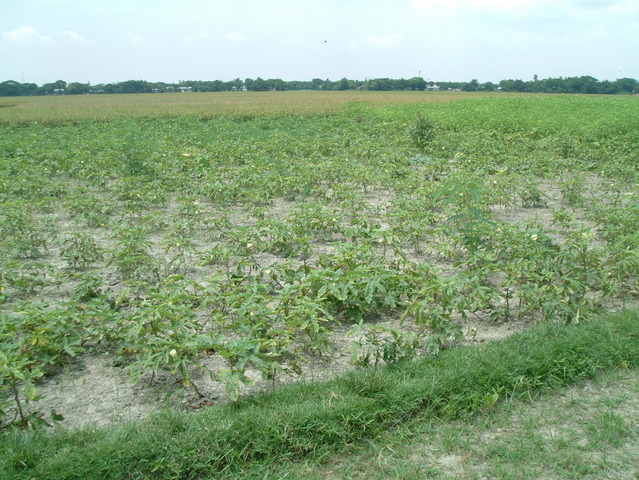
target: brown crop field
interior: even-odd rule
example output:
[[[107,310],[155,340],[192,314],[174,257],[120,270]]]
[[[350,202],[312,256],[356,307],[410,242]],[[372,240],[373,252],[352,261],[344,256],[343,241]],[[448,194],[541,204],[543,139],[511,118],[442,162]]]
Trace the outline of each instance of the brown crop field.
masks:
[[[326,92],[316,91],[286,91],[282,92],[237,92],[138,94],[23,97],[0,97],[0,122],[51,121],[104,121],[114,117],[137,118],[177,117],[182,116],[212,117],[228,115],[251,116],[281,114],[328,114],[336,112],[350,102],[363,102],[375,106],[410,104],[434,104],[484,96],[515,95],[509,94],[457,92],[389,92],[347,91]]]

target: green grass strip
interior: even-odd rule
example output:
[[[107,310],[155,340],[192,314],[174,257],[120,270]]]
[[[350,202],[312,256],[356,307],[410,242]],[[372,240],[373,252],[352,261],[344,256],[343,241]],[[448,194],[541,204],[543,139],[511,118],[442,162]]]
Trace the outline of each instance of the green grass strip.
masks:
[[[242,477],[242,473],[254,468],[304,458],[318,458],[379,434],[419,415],[458,418],[488,407],[497,398],[526,398],[589,378],[605,370],[639,366],[639,311],[628,311],[587,321],[575,326],[541,325],[506,339],[475,347],[449,349],[436,357],[391,367],[353,372],[328,382],[295,385],[197,413],[165,412],[142,422],[106,429],[87,429],[77,432],[15,432],[0,438],[0,478],[23,479],[68,479],[217,478]]]

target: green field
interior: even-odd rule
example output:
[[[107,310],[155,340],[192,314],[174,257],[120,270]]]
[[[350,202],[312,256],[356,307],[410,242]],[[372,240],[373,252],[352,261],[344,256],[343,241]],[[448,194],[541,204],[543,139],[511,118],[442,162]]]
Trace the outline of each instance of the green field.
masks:
[[[432,355],[475,333],[478,326],[513,322],[577,324],[602,312],[636,304],[639,259],[639,96],[550,96],[348,92],[236,93],[228,94],[131,95],[0,99],[0,425],[36,426],[57,416],[37,409],[43,379],[55,382],[62,370],[81,367],[85,355],[104,355],[127,376],[170,394],[185,392],[207,405],[210,385],[224,386],[228,398],[235,401],[248,385],[308,377],[308,368],[332,370],[332,360],[346,356],[353,367],[392,365],[415,357]]]

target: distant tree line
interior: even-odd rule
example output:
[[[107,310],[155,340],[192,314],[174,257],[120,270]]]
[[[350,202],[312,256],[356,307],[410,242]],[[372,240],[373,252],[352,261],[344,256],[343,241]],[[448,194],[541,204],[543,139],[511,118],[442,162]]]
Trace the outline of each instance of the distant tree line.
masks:
[[[246,78],[227,81],[181,81],[177,83],[151,82],[140,80],[131,80],[115,83],[93,85],[75,82],[70,83],[60,80],[40,86],[33,83],[21,83],[11,80],[0,83],[0,96],[15,96],[101,94],[154,93],[179,92],[265,91],[302,90],[325,90],[329,91],[350,90],[391,91],[457,90],[462,91],[500,91],[509,92],[591,94],[631,94],[639,92],[639,81],[632,78],[623,78],[612,81],[606,80],[600,81],[590,76],[549,78],[539,80],[536,74],[532,81],[514,80],[502,80],[498,83],[489,82],[481,83],[475,79],[468,82],[437,82],[427,81],[420,77],[405,79],[380,78],[361,80],[352,80],[345,78],[335,81],[316,78],[309,81],[286,81],[279,79]]]

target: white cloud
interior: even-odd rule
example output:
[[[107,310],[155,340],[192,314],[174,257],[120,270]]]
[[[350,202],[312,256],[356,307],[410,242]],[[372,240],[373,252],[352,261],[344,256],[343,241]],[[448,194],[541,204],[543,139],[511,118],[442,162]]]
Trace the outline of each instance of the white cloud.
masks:
[[[284,42],[288,45],[294,47],[302,47],[300,48],[310,47],[311,45],[309,42],[298,36],[299,37],[288,37],[284,39]]]
[[[209,34],[201,32],[197,34],[198,35],[188,37],[186,38],[186,42],[190,44],[198,43],[198,42],[210,40],[210,39],[214,37],[210,34]]]
[[[80,33],[73,31],[65,31],[63,32],[65,36],[65,37],[73,42],[84,45],[91,46],[95,45],[95,43],[94,42],[83,37]]]
[[[48,37],[39,33],[39,32],[36,28],[29,26],[25,26],[14,30],[3,32],[2,38],[8,41],[21,44],[26,44],[39,42],[44,43],[52,43],[52,40]]]
[[[358,42],[354,40],[350,40],[345,46],[345,50],[348,52],[352,53],[356,53],[360,46]]]
[[[459,2],[462,4],[467,3],[471,8],[482,9],[503,10],[507,9],[512,10],[518,10],[544,7],[544,3],[552,3],[547,1],[533,0],[469,0],[466,2]]]
[[[392,33],[387,35],[383,36],[370,37],[366,39],[366,42],[371,45],[378,47],[386,48],[390,48],[401,43],[403,39],[402,35],[396,33]]]
[[[444,10],[458,12],[471,10],[480,11],[531,13],[535,13],[551,11],[562,11],[572,7],[590,9],[606,9],[611,8],[631,10],[636,9],[638,4],[635,0],[570,0],[562,2],[558,2],[555,0],[411,0],[413,5],[421,9],[428,11],[440,11]]]
[[[415,6],[426,9],[432,8],[437,9],[444,7],[453,8],[468,8],[466,7],[495,9],[506,8],[510,9],[517,8],[540,7],[544,4],[550,3],[549,0],[464,0],[411,0]]]
[[[128,36],[127,34],[127,43],[132,46],[139,46],[145,43],[145,40],[141,37],[133,34],[129,34]]]
[[[628,2],[623,2],[616,0],[573,0],[572,2],[576,7],[583,8],[591,8],[595,9],[613,7]]]
[[[477,12],[506,14],[511,15],[538,14],[538,13],[559,8],[561,4],[553,0],[412,0],[413,5],[425,11],[435,13],[454,15],[465,14]]]
[[[225,34],[225,39],[233,43],[244,43],[248,41],[248,38],[244,35],[238,32],[231,32],[226,35]]]

